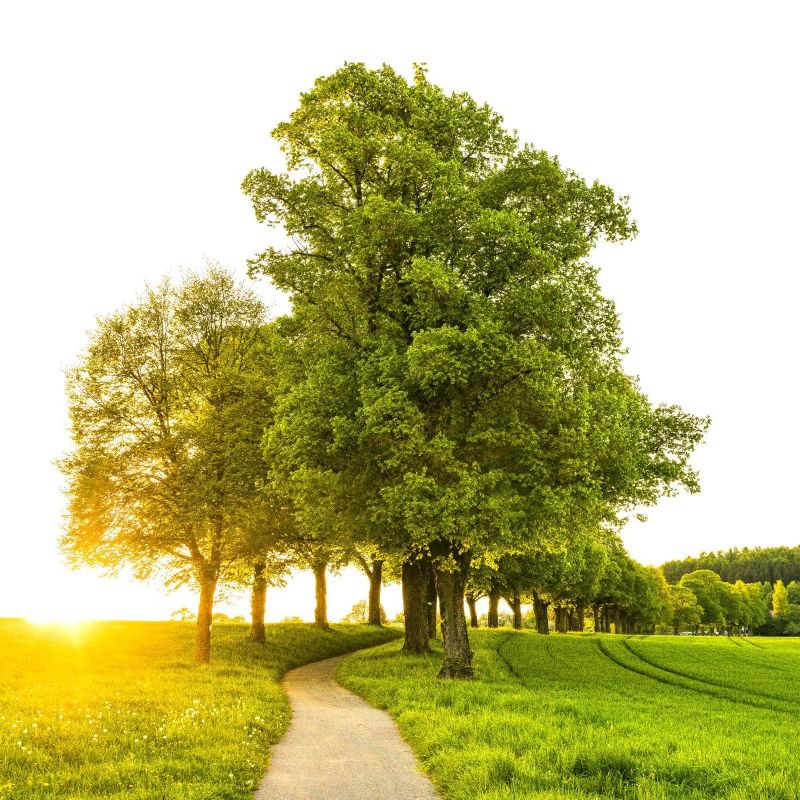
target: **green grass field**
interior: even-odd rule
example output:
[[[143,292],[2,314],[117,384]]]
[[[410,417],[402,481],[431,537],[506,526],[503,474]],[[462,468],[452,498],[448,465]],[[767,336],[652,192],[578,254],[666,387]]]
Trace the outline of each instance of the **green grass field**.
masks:
[[[392,714],[446,800],[564,800],[576,798],[634,798],[644,800],[727,798],[731,800],[798,800],[800,796],[800,640],[570,635],[544,637],[526,632],[480,630],[470,634],[476,654],[477,680],[468,683],[442,682],[435,678],[441,658],[438,652],[429,657],[402,657],[398,642],[349,657],[340,668],[339,679],[351,689]]]
[[[192,663],[194,628],[189,623],[92,623],[72,628],[35,626],[22,621],[0,620],[0,799],[5,800],[90,800],[94,798],[118,798],[128,800],[243,800],[249,798],[268,764],[268,746],[279,739],[289,723],[290,708],[276,681],[282,673],[293,666],[386,641],[400,634],[396,629],[378,629],[360,625],[335,625],[326,633],[306,624],[268,625],[266,646],[249,642],[245,625],[214,626],[212,665],[199,668]]]

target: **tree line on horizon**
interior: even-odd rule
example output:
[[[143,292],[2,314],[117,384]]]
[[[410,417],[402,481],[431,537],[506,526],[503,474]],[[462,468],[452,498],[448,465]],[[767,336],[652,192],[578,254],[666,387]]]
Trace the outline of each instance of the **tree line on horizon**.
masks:
[[[283,580],[289,566],[306,567],[315,573],[317,625],[326,626],[326,574],[348,563],[359,564],[369,581],[369,618],[380,623],[380,585],[393,577],[402,582],[406,653],[426,652],[439,624],[444,654],[442,677],[469,677],[474,672],[464,605],[481,593],[510,598],[515,615],[527,597],[540,621],[553,609],[558,630],[567,630],[590,609],[599,630],[645,630],[652,627],[659,593],[670,592],[662,574],[638,565],[626,554],[618,533],[627,516],[681,489],[699,491],[689,459],[709,423],[673,405],[653,405],[621,364],[624,351],[616,309],[603,295],[588,257],[597,242],[630,240],[636,232],[626,201],[598,182],[589,184],[545,152],[520,143],[494,111],[463,93],[448,94],[430,82],[421,66],[409,82],[390,68],[347,64],[301,95],[299,107],[273,131],[287,162],[284,173],[255,168],[242,183],[259,221],[282,228],[286,240],[249,261],[251,277],[265,277],[291,298],[291,313],[271,320],[255,294],[218,266],[149,288],[137,302],[100,321],[67,381],[74,448],[60,463],[68,481],[69,513],[62,546],[73,559],[114,569],[129,563],[139,577],[161,573],[169,584],[192,582],[199,590],[196,660],[208,662],[214,599],[223,585],[251,585],[254,638],[262,638],[266,586]]]
[[[774,583],[779,580],[786,584],[800,580],[800,546],[777,546],[775,547],[732,548],[725,551],[705,552],[696,557],[688,556],[683,559],[672,560],[664,563],[661,568],[669,581],[675,583],[685,574],[700,569],[708,569],[714,571],[725,581],[732,582],[739,580],[746,582]]]

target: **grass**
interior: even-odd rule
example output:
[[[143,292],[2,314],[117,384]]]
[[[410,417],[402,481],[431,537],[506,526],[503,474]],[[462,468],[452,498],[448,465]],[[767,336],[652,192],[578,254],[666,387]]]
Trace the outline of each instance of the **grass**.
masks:
[[[568,800],[579,798],[617,798],[643,800],[798,800],[800,796],[800,752],[797,729],[800,716],[800,639],[729,639],[722,637],[629,637],[573,635],[543,637],[527,632],[481,630],[471,633],[478,675],[474,682],[444,682],[436,679],[441,654],[424,657],[401,656],[397,642],[349,657],[338,669],[343,684],[393,715],[445,800]]]
[[[90,623],[73,627],[38,627],[19,620],[0,620],[0,799],[5,800],[90,800],[97,797],[131,800],[248,800],[268,764],[268,746],[278,740],[288,725],[291,709],[277,682],[281,674],[294,666],[383,642],[399,635],[398,630],[360,625],[333,625],[328,633],[304,624],[267,625],[267,645],[249,642],[245,625],[214,626],[212,665],[200,668],[192,663],[194,627],[187,623]]]

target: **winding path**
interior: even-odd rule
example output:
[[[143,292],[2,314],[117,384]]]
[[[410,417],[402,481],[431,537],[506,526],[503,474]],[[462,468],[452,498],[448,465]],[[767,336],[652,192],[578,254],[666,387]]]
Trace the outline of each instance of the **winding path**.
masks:
[[[292,722],[284,738],[273,748],[270,767],[255,796],[255,800],[440,800],[429,780],[421,772],[409,747],[401,738],[394,723],[386,713],[374,708],[335,682],[335,672],[344,655],[300,667],[287,673],[282,683],[292,705]]]

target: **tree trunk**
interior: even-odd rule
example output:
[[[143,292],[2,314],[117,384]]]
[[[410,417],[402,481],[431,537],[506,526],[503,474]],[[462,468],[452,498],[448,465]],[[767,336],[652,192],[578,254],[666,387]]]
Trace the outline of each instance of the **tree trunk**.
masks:
[[[579,605],[576,610],[576,626],[575,630],[579,632],[583,633],[585,629],[585,609],[583,605]]]
[[[521,598],[518,596],[513,596],[511,599],[510,605],[512,609],[513,617],[513,628],[516,630],[522,630],[522,609]]]
[[[474,673],[471,663],[473,654],[470,647],[464,610],[464,564],[462,555],[460,567],[457,571],[436,570],[437,586],[441,605],[442,625],[442,636],[444,651],[444,662],[439,673],[439,677],[448,678],[471,679]]]
[[[593,613],[594,627],[594,632],[598,633],[602,631],[602,626],[601,626],[599,606],[598,604],[593,604],[592,609]]]
[[[373,560],[370,575],[370,580],[368,604],[368,623],[372,625],[382,626],[380,599],[381,597],[382,575],[383,560]]]
[[[533,591],[534,611],[536,622],[537,632],[540,634],[549,634],[548,613],[548,609],[549,603],[541,599],[537,593]]]
[[[417,654],[429,652],[429,639],[427,605],[428,579],[428,568],[424,560],[419,559],[414,561],[406,560],[402,566],[402,589],[404,612],[405,637],[404,641],[403,652],[409,654]]]
[[[437,601],[438,597],[437,592],[436,577],[431,560],[426,560],[427,584],[427,602],[426,607],[429,639],[435,639],[437,636]]]
[[[488,611],[487,624],[489,628],[498,628],[499,624],[499,609],[500,593],[492,587],[489,593],[489,607]]]
[[[475,596],[471,594],[465,595],[470,615],[470,627],[475,628],[479,627]]]
[[[251,592],[251,620],[250,639],[262,643],[266,642],[265,629],[265,612],[267,585],[265,574],[266,565],[262,560],[253,564],[253,578]]]
[[[210,663],[211,633],[213,607],[217,581],[215,577],[204,577],[200,583],[200,594],[197,618],[195,660],[198,664],[205,664]]]
[[[313,571],[315,579],[315,596],[316,600],[314,624],[323,629],[329,629],[329,624],[327,614],[326,564],[322,563],[314,566]]]

